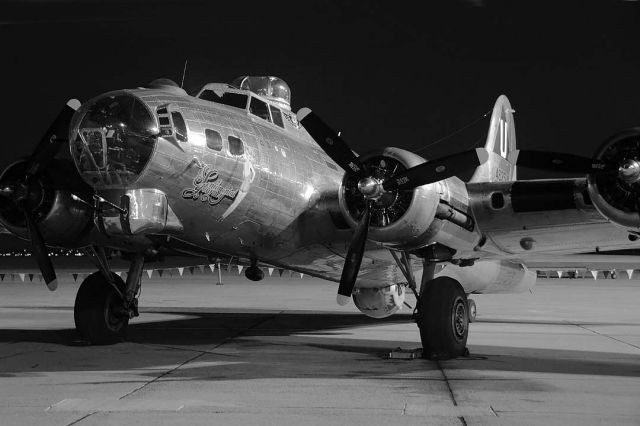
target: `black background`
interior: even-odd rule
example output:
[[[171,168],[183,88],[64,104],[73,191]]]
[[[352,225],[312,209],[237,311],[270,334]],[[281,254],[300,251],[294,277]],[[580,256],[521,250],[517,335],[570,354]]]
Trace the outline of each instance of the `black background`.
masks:
[[[184,62],[188,60],[184,89],[195,91],[207,82],[229,82],[239,75],[276,75],[287,81],[292,90],[294,111],[305,105],[312,108],[343,135],[355,151],[362,152],[375,147],[396,146],[420,152],[425,158],[434,158],[484,143],[489,119],[485,119],[450,138],[434,143],[487,113],[500,93],[507,95],[516,111],[517,146],[532,149],[547,149],[591,155],[602,140],[615,131],[640,124],[640,17],[636,1],[569,1],[545,2],[440,1],[418,2],[326,1],[267,2],[225,1],[84,1],[59,1],[4,2],[0,6],[1,83],[0,122],[2,126],[0,167],[29,154],[61,106],[72,96],[84,101],[105,91],[144,85],[157,77],[170,77],[180,84]],[[552,176],[522,169],[521,178]]]

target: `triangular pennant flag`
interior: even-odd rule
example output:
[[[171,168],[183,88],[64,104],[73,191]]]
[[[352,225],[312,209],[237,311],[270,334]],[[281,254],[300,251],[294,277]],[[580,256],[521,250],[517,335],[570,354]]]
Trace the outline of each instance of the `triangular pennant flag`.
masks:
[[[563,271],[559,271],[561,270],[557,271],[558,277],[558,278],[562,278]]]
[[[20,273],[18,274],[22,282],[26,281],[25,280],[25,278],[26,274],[22,273]]]
[[[279,276],[282,277],[283,273],[284,273],[284,269],[278,269]]]
[[[162,269],[158,269],[159,278],[160,277],[162,277],[164,270]]]
[[[594,270],[590,271],[592,276],[593,276],[593,279],[596,280],[597,280],[597,277],[598,271],[592,271]]]
[[[202,265],[198,265],[199,270],[200,268],[201,273],[204,273],[204,267],[206,266]]]
[[[184,271],[184,267],[180,267],[176,269],[178,269],[179,276],[182,276]]]
[[[628,275],[628,278],[631,279],[632,279],[632,277],[634,270],[632,269],[627,269],[626,271]]]
[[[151,278],[153,273],[153,270],[151,269],[147,270],[146,271],[146,272],[148,276],[148,278]]]
[[[215,264],[210,264],[208,265],[212,273],[215,271]]]
[[[238,270],[238,274],[240,274],[242,271],[244,267],[241,265],[237,265]]]
[[[195,268],[194,266],[189,266],[191,267],[188,267],[189,272],[193,275]]]
[[[78,275],[77,273],[72,273],[72,275],[75,283],[77,281]]]
[[[30,282],[32,282],[34,277],[34,274],[28,274]]]
[[[301,279],[305,276],[303,275],[305,274],[301,273],[299,274]]]
[[[273,273],[275,268],[270,267],[271,268],[268,268],[269,277],[270,275],[271,277]]]
[[[0,281],[4,281],[5,274],[4,273],[0,273]]]

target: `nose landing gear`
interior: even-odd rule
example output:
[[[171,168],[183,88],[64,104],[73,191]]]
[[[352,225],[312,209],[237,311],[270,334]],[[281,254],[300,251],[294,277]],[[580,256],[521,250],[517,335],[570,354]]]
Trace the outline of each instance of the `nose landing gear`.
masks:
[[[129,320],[138,315],[138,300],[136,296],[140,290],[142,270],[144,263],[144,256],[138,253],[131,262],[126,283],[116,274],[109,270],[104,250],[95,247],[86,251],[92,254],[92,258],[101,270],[88,276],[82,283],[76,296],[74,308],[74,318],[77,331],[81,339],[96,345],[113,344],[124,340]]]

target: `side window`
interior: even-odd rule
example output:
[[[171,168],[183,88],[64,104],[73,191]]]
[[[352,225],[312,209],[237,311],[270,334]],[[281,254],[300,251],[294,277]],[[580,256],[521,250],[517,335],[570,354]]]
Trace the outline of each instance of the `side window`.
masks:
[[[244,154],[244,148],[242,140],[234,136],[228,136],[229,147],[229,151],[231,155],[235,155],[238,156]]]
[[[222,138],[220,134],[216,131],[208,129],[205,129],[206,143],[208,148],[217,151],[221,151],[223,146]]]
[[[279,109],[272,105],[269,105],[273,121],[275,124],[284,129],[284,125],[282,117],[281,112]]]
[[[168,111],[166,107],[162,107],[157,109],[158,118],[160,129],[160,136],[172,136],[173,132],[170,116]]]
[[[266,103],[256,98],[252,97],[250,104],[250,112],[255,115],[259,117],[268,121],[271,121],[269,110]]]
[[[171,112],[171,117],[172,117],[175,129],[175,135],[177,140],[181,142],[187,142],[187,131],[186,124],[182,116],[179,112]]]

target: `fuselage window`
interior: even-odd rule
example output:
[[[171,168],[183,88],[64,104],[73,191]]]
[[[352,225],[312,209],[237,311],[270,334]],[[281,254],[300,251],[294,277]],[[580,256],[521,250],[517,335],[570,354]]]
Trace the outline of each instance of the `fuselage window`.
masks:
[[[181,114],[174,111],[170,113],[174,124],[175,132],[176,139],[181,142],[187,142],[187,131],[186,124]]]
[[[224,92],[222,96],[218,96],[214,91],[210,90],[205,90],[198,96],[202,99],[222,104],[236,108],[245,109],[247,104],[248,96],[244,94],[234,93],[230,92],[225,94]]]
[[[206,143],[208,148],[217,151],[221,151],[223,146],[222,138],[220,134],[216,131],[208,129],[205,129]]]
[[[277,108],[272,105],[269,105],[271,113],[271,114],[274,124],[284,129],[284,125],[281,113],[281,111]]]
[[[271,121],[269,110],[266,103],[256,98],[252,97],[250,104],[250,112],[255,115],[267,121]]]
[[[244,148],[242,140],[234,136],[228,136],[229,147],[229,151],[231,155],[239,156],[240,155],[244,154]]]

